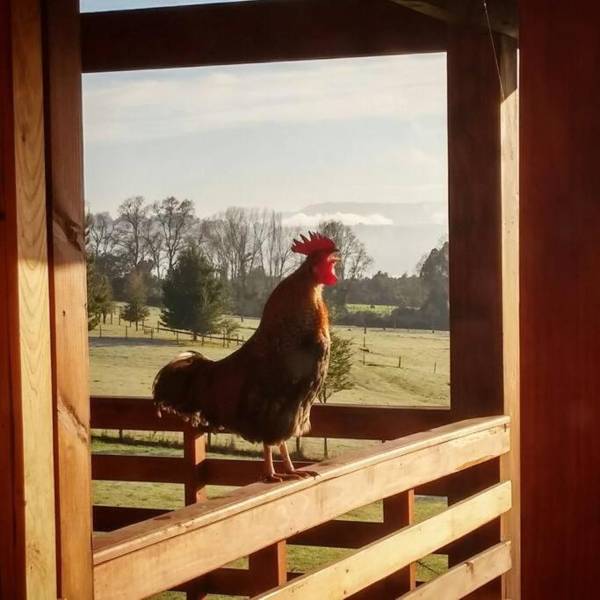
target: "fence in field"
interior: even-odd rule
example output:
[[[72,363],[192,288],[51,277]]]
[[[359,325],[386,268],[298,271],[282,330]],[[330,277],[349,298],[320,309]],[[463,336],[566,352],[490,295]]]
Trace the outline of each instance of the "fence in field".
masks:
[[[491,417],[453,423],[451,410],[331,405],[314,405],[312,437],[390,440],[355,454],[310,466],[319,476],[278,485],[255,483],[261,476],[260,461],[207,457],[204,438],[168,414],[159,420],[148,398],[92,397],[93,428],[183,432],[184,453],[178,458],[94,454],[92,462],[93,479],[179,483],[184,486],[186,507],[176,510],[94,506],[94,530],[105,532],[94,540],[95,597],[99,600],[132,600],[170,589],[184,591],[194,600],[208,593],[275,599],[332,597],[421,599],[442,597],[439,590],[460,590],[450,597],[459,598],[484,585],[495,586],[499,576],[510,569],[510,540],[501,540],[497,518],[510,509],[510,482],[498,482],[498,458],[509,451],[509,418]],[[286,544],[347,548],[343,558],[307,574],[287,572]],[[433,552],[450,555],[451,570],[417,588],[415,562]],[[414,523],[415,494],[448,497],[450,507],[420,523]],[[345,512],[381,500],[383,519],[379,522],[339,520]],[[206,487],[211,485],[246,486],[220,498],[205,500]],[[243,556],[249,556],[247,569],[224,566]]]

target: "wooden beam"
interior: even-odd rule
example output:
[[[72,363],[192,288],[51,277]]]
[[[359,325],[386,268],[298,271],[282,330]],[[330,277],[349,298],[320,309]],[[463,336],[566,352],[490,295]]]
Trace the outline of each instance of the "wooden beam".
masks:
[[[503,372],[504,411],[511,419],[511,452],[500,460],[501,479],[511,479],[513,496],[511,512],[503,517],[501,523],[501,539],[511,541],[512,567],[503,579],[503,597],[512,600],[520,599],[521,562],[520,555],[521,545],[520,500],[520,339],[519,256],[519,152],[519,102],[517,82],[518,57],[516,41],[504,37],[499,40],[499,62],[503,96],[500,115],[501,123],[501,184],[502,248]]]
[[[424,584],[416,589],[401,596],[398,600],[438,600],[442,597],[446,600],[457,600],[466,596],[496,578],[508,572],[511,568],[510,542],[502,542],[478,554],[456,566],[428,583]]]
[[[368,56],[445,51],[445,25],[385,0],[306,0],[290,2],[286,0],[255,0],[241,2],[82,14],[82,46],[83,68],[85,72],[184,67],[276,61]]]
[[[183,458],[175,457],[116,455],[109,455],[97,454],[92,457],[92,476],[96,480],[128,481],[166,483],[183,483],[187,481],[188,475],[187,465]]]
[[[416,11],[424,15],[456,25],[468,25],[477,27],[481,29],[488,29],[488,23],[483,2],[479,0],[470,0],[458,2],[454,0],[391,0],[399,5]],[[518,19],[517,2],[513,0],[486,0],[489,19],[489,25],[493,31],[500,33],[513,38],[518,38]]]
[[[315,404],[311,411],[312,429],[306,436],[341,438],[387,440],[444,425],[453,421],[451,411],[445,408],[425,408],[347,405],[341,404]],[[151,398],[143,397],[126,397],[92,396],[91,401],[92,412],[91,424],[94,429],[122,429],[160,431],[184,431],[185,424],[182,419],[166,414],[159,418]]]
[[[91,500],[90,423],[87,322],[86,267],[84,223],[81,72],[79,25],[79,3],[75,0],[43,0],[45,5],[47,162],[48,206],[52,220],[49,243],[51,259],[50,269],[53,376],[56,423],[58,521],[59,527],[59,597],[84,599],[92,599]]]
[[[0,0],[0,197],[0,277],[1,301],[0,360],[0,476],[2,487],[3,515],[0,519],[0,597],[34,600],[56,599],[56,560],[53,420],[52,401],[46,207],[44,161],[44,132],[41,30],[39,4],[36,0]]]
[[[285,585],[257,597],[256,600],[291,600],[301,598],[346,598],[403,567],[433,552],[442,545],[479,527],[510,509],[510,482],[504,482],[450,507],[441,513],[415,525],[408,526],[332,564],[297,578]],[[454,598],[444,593],[445,598]]]
[[[518,206],[516,148],[517,141],[516,98],[516,44],[499,36],[495,41],[498,63],[488,34],[475,29],[455,26],[450,29],[447,60],[448,92],[448,133],[451,347],[451,409],[457,418],[504,412],[516,420],[518,430],[518,378],[519,366],[518,329]],[[503,518],[503,537],[515,540],[513,545],[515,572],[519,569],[518,552],[519,469],[518,440],[513,438],[515,454],[502,462],[502,478],[514,480],[515,512]],[[495,534],[490,528],[471,536],[448,557],[452,565],[501,539],[500,528]],[[501,595],[500,582],[495,582],[476,592],[475,598],[496,598]],[[505,597],[518,598],[517,578],[505,578]],[[448,494],[451,503],[461,498],[468,482],[458,483],[459,487]],[[482,483],[488,485],[499,478],[500,466],[499,462]]]
[[[236,491],[224,497],[181,509],[155,520],[146,521],[100,537],[95,541],[95,598],[117,600],[141,598],[209,572],[235,559],[371,502],[415,487],[425,482],[499,456],[508,451],[508,418],[495,417],[454,424],[386,443],[345,458],[331,459],[315,467],[319,477],[274,485],[258,483]]]
[[[595,564],[600,530],[598,507],[600,495],[600,437],[596,428],[600,420],[600,335],[600,254],[598,246],[600,227],[600,170],[598,166],[600,83],[600,39],[598,35],[598,3],[577,0],[567,3],[521,0],[522,35],[520,49],[520,167],[521,371],[522,421],[521,434],[523,559],[522,572],[522,597],[528,600],[544,598],[586,598],[598,595],[598,580],[595,571],[581,566]],[[564,577],[565,573],[576,573],[577,577]]]
[[[163,515],[172,509],[151,509],[135,507],[115,507],[111,506],[95,505],[93,508],[93,530],[100,532],[111,531],[148,519]]]

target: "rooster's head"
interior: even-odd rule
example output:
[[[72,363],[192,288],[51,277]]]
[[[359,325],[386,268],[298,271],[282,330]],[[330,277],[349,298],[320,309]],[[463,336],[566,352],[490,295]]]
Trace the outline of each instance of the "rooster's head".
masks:
[[[319,233],[309,232],[309,237],[301,236],[301,240],[294,240],[291,250],[296,253],[302,254],[307,256],[306,262],[310,268],[317,284],[332,285],[337,282],[337,277],[335,271],[335,265],[340,259],[338,250],[333,240]]]

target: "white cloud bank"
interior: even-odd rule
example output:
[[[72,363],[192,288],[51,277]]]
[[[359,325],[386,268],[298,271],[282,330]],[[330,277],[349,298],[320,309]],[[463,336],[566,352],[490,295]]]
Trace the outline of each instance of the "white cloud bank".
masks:
[[[131,73],[91,74],[84,77],[84,129],[87,143],[145,141],[199,133],[203,131],[267,123],[291,123],[340,120],[362,118],[391,118],[408,121],[445,113],[445,62],[437,55],[411,56],[347,59],[154,71]]]
[[[316,227],[320,222],[333,220],[338,221],[350,226],[361,225],[394,225],[393,220],[380,214],[373,214],[363,215],[343,212],[308,214],[300,212],[283,218],[283,224],[287,226],[307,228],[308,227]]]

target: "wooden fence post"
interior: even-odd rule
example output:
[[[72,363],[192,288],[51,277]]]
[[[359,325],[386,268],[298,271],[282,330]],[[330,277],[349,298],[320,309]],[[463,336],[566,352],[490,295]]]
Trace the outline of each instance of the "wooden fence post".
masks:
[[[352,600],[391,599],[396,598],[409,591],[416,589],[416,563],[411,563],[410,565],[371,585],[356,594],[352,595]],[[383,512],[384,530],[381,535],[386,535],[414,523],[414,489],[393,496],[383,499]]]
[[[184,500],[186,505],[192,504],[206,500],[205,483],[205,476],[203,467],[203,463],[206,458],[206,451],[205,436],[193,428],[189,427],[183,431],[184,449],[184,460],[186,461],[188,469],[188,475],[184,484],[185,494]],[[207,594],[203,579],[203,577],[190,583],[186,590],[186,594],[187,600],[204,600]]]
[[[260,593],[281,585],[287,582],[287,552],[286,541],[283,540],[250,555],[249,560],[250,579],[252,583],[252,595],[256,595]]]

